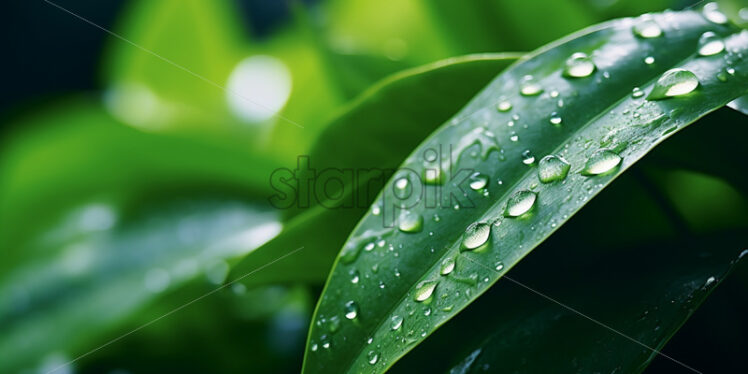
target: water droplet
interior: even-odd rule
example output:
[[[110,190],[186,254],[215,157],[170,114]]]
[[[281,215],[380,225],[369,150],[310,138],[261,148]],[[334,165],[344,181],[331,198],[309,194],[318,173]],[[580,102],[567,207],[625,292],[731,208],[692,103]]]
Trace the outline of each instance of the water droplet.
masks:
[[[557,112],[553,112],[550,117],[549,122],[554,125],[559,125],[562,123],[562,119],[558,113]]]
[[[517,132],[512,131],[510,138],[510,141],[515,142],[517,142],[519,140],[519,136],[515,133]]]
[[[311,350],[312,352],[316,352],[318,349],[318,345],[317,343],[313,343],[311,346]]]
[[[420,214],[406,211],[404,211],[399,218],[399,223],[398,227],[400,231],[408,233],[413,233],[421,231],[423,226],[423,218]]]
[[[654,63],[655,62],[655,58],[652,56],[648,56],[644,58],[644,63],[648,65],[650,65]]]
[[[512,105],[510,102],[506,101],[502,101],[498,103],[497,106],[498,111],[502,112],[506,112],[512,109]]]
[[[695,90],[699,84],[697,77],[691,72],[687,70],[679,68],[675,68],[667,71],[658,79],[653,89],[647,98],[647,100],[659,100],[671,97],[679,96],[687,94]]]
[[[712,284],[716,282],[716,278],[714,276],[710,276],[706,281],[704,286],[707,287],[711,286]]]
[[[537,198],[537,194],[531,191],[527,190],[520,190],[515,193],[509,198],[504,214],[507,217],[517,217],[522,215],[530,211],[534,205]]]
[[[490,236],[490,224],[482,222],[477,222],[470,225],[466,228],[465,233],[463,237],[461,249],[464,250],[473,250],[485,244]],[[454,264],[451,266],[454,267]]]
[[[588,160],[582,172],[582,175],[588,175],[588,176],[604,174],[612,170],[621,163],[622,159],[618,154],[610,150],[604,149],[595,152]]]
[[[571,55],[565,62],[564,75],[568,77],[572,77],[577,78],[586,77],[592,74],[596,67],[594,63],[590,57],[586,53],[578,52]]]
[[[530,165],[534,163],[535,162],[535,158],[532,154],[530,150],[524,150],[522,154],[522,162],[526,165]]]
[[[433,281],[424,281],[419,284],[415,292],[415,298],[414,296],[415,301],[422,302],[430,298],[434,291],[438,283],[439,282]]]
[[[656,38],[662,35],[662,30],[652,17],[648,15],[643,15],[639,20],[635,26],[633,27],[633,31],[635,35],[641,38]]]
[[[537,83],[531,75],[525,75],[520,85],[520,93],[524,96],[535,96],[539,94],[543,91],[542,87]]]
[[[365,252],[366,251],[370,251],[374,249],[375,245],[375,243],[373,242],[369,242],[371,243],[367,243],[364,247]]]
[[[711,22],[718,24],[727,24],[728,20],[727,16],[723,13],[722,13],[717,4],[717,3],[712,2],[704,5],[702,12],[705,18]]]
[[[727,73],[723,71],[720,71],[717,75],[717,79],[722,82],[727,82]]]
[[[402,326],[404,319],[403,317],[397,315],[393,315],[391,318],[391,329],[394,330],[392,331],[397,330]]]
[[[699,40],[698,45],[698,49],[699,55],[704,56],[710,56],[715,55],[721,53],[725,49],[725,45],[723,40],[716,34],[713,32],[709,31],[702,34]]]
[[[359,310],[357,303],[354,301],[349,301],[345,304],[344,309],[345,317],[350,320],[357,318]]]
[[[330,333],[334,333],[338,331],[340,327],[340,318],[337,316],[332,316],[327,322],[327,328]]]
[[[444,276],[448,275],[449,274],[454,270],[456,261],[454,257],[448,257],[442,261],[440,269],[440,274]]]
[[[442,184],[444,180],[443,175],[443,171],[442,173],[441,167],[438,166],[434,167],[428,167],[424,169],[422,174],[425,184],[434,185]]]
[[[351,283],[355,284],[359,283],[360,277],[360,275],[358,271],[356,270],[354,270],[350,272],[351,278]]]
[[[503,270],[504,266],[502,262],[497,262],[495,266],[496,271],[499,271]]]
[[[488,182],[488,178],[484,175],[480,173],[476,172],[476,173],[472,174],[469,180],[470,180],[469,185],[472,190],[480,190],[484,188],[487,184]]]
[[[429,307],[424,310],[424,316],[430,316],[432,312],[432,309]]]
[[[632,97],[635,98],[639,98],[643,96],[644,94],[644,92],[638,87],[634,87],[632,91]]]
[[[379,356],[379,354],[373,351],[370,351],[367,356],[369,364],[374,365],[378,362]]]
[[[570,165],[566,160],[561,157],[553,155],[547,155],[541,159],[539,163],[538,174],[539,178],[542,183],[550,183],[556,181],[565,179],[570,169]]]

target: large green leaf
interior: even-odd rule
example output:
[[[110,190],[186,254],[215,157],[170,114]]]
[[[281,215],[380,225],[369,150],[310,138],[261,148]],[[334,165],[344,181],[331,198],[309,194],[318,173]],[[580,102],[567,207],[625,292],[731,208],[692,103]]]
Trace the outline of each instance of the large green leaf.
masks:
[[[517,58],[515,54],[485,54],[454,58],[398,73],[377,84],[352,103],[346,111],[329,125],[319,138],[310,156],[312,166],[319,170],[332,167],[343,168],[368,168],[393,169],[404,160],[408,153],[441,123],[447,119],[466,101],[481,89],[484,84]],[[264,272],[242,280],[247,286],[271,282],[314,281],[322,282],[328,274],[339,248],[385,182],[387,176],[372,179],[359,181],[362,188],[356,188],[357,193],[367,193],[364,203],[340,208],[354,196],[349,194],[338,200],[304,210],[293,210],[301,213],[289,221],[280,235],[248,256],[233,269],[229,280],[235,279],[263,264],[299,248],[305,248],[290,257],[273,265],[273,271]],[[413,106],[409,98],[416,98],[419,105]],[[358,136],[351,138],[352,132],[358,132]]]
[[[695,10],[612,21],[581,32],[542,49],[500,75],[448,123],[418,147],[380,197],[378,215],[372,212],[364,217],[343,248],[320,299],[310,333],[303,371],[383,371],[482,293],[617,176],[669,135],[748,91],[748,63],[743,57],[748,46],[748,34],[729,26],[711,23]],[[694,92],[662,100],[651,100],[632,92],[636,86],[655,99],[665,71],[678,67],[692,72],[700,85]],[[572,168],[567,177],[550,183],[539,182],[537,159],[554,154],[566,159]],[[566,59],[578,51],[589,54],[597,67],[588,77],[568,78],[563,74]],[[723,37],[727,46],[721,54],[705,57],[697,55],[699,37],[708,30]],[[418,177],[429,168],[441,170],[443,185],[422,185]],[[451,160],[425,164],[421,158],[426,150],[446,150]],[[413,191],[416,198],[423,191],[427,198],[415,201],[398,199],[398,188]],[[464,177],[474,171],[482,174],[469,189]],[[512,110],[497,111],[497,102],[511,102]],[[605,161],[617,161],[622,160],[610,170]],[[442,265],[456,258],[456,267]]]
[[[623,176],[510,272],[511,280],[504,280],[439,330],[392,368],[394,372],[442,370],[446,367],[456,366],[453,372],[480,372],[486,367],[513,372],[639,372],[657,355],[638,343],[660,350],[704,299],[733,268],[744,244],[740,234],[748,223],[744,218],[748,202],[742,195],[722,196],[725,203],[735,205],[741,224],[740,228],[713,232],[695,231],[685,235],[676,229],[679,225],[660,204],[660,200],[635,173]],[[705,197],[726,190],[725,182],[694,173],[685,173],[686,177],[671,178],[676,174],[659,169],[658,174],[695,187],[700,179],[709,179],[715,188],[699,188]],[[591,232],[601,220],[610,221],[614,227],[631,232],[634,241],[611,240],[612,234]],[[705,220],[709,218],[711,208],[704,205],[694,207]],[[655,157],[647,157],[637,168],[654,166]],[[692,358],[673,355],[675,359],[694,366]],[[682,191],[675,191],[664,196],[670,200],[680,195]],[[672,367],[684,368],[663,358]],[[606,326],[601,326],[585,318],[592,318]],[[572,308],[584,314],[579,315],[563,306]],[[636,340],[632,341],[616,333],[622,333]],[[622,212],[611,218],[609,211]],[[544,297],[560,302],[562,306]]]

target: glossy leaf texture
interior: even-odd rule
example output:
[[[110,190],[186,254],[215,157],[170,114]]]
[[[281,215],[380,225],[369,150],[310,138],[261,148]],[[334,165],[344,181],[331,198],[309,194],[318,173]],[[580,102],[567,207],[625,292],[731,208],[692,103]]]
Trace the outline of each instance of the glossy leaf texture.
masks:
[[[459,113],[427,139],[409,157],[383,191],[376,203],[379,212],[366,214],[343,247],[316,310],[305,357],[304,372],[381,372],[475,299],[622,172],[671,134],[748,91],[748,63],[744,57],[748,46],[748,34],[726,25],[712,23],[697,11],[683,11],[618,20],[587,29],[537,51],[498,76]],[[708,30],[719,35],[727,47],[720,53],[707,56],[698,55],[699,37]],[[550,166],[554,178],[540,180]]]
[[[741,193],[728,194],[730,187],[725,181],[699,173],[676,171],[658,166],[662,149],[658,148],[603,192],[524,260],[503,280],[452,320],[447,323],[393,367],[391,372],[436,371],[451,367],[453,373],[470,373],[499,371],[516,372],[641,372],[657,355],[639,343],[660,350],[714,289],[737,267],[744,246],[740,235],[748,223],[744,213],[748,203]],[[678,202],[677,197],[684,194],[683,190],[667,188],[674,183],[699,190],[704,199],[719,205],[723,218],[718,229],[703,227],[688,219],[691,211],[702,221],[713,219],[712,207],[705,203],[698,207]],[[708,371],[693,357],[672,354],[665,351],[665,355],[703,372]],[[733,127],[726,123],[721,125],[707,121],[688,129],[674,138],[672,144],[687,138],[684,133],[714,124],[723,129]],[[690,371],[680,364],[661,356],[658,360],[676,371]],[[589,230],[600,222],[606,222],[611,230]],[[661,205],[663,201],[673,201],[674,215]],[[680,218],[686,218],[687,231],[681,231]],[[724,204],[735,205],[735,210],[722,209]],[[626,239],[610,240],[626,233]],[[732,222],[726,222],[723,217],[732,217]],[[647,171],[660,178],[650,178]],[[617,333],[633,338],[635,342]]]
[[[459,108],[461,104],[479,92],[485,83],[518,58],[517,54],[502,53],[474,55],[453,58],[397,73],[385,79],[368,90],[350,104],[346,111],[328,125],[315,144],[309,158],[311,166],[319,172],[329,168],[369,168],[383,171],[347,183],[344,196],[336,200],[312,199],[306,208],[294,205],[284,212],[289,216],[282,233],[268,243],[249,254],[233,268],[228,282],[297,249],[304,248],[288,258],[276,263],[267,271],[259,272],[241,280],[247,286],[277,282],[308,281],[322,283],[331,268],[339,249],[356,223],[364,214],[389,176],[386,171],[395,168],[406,158],[407,154]],[[413,101],[419,104],[413,108]]]

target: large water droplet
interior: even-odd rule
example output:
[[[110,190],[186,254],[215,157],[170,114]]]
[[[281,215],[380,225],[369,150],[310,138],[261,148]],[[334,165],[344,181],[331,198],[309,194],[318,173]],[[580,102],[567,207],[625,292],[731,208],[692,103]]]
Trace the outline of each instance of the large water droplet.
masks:
[[[645,15],[641,17],[633,28],[633,31],[635,35],[641,38],[656,38],[662,36],[662,30],[650,15]]]
[[[462,242],[462,250],[473,250],[485,244],[490,236],[491,229],[491,225],[488,223],[481,222],[477,222],[468,226],[465,231]]]
[[[394,315],[391,318],[391,329],[394,330],[392,331],[397,330],[402,326],[404,319],[402,316]]]
[[[581,173],[588,176],[604,174],[612,170],[620,164],[622,160],[621,156],[610,150],[604,149],[597,151],[590,157]]]
[[[520,85],[520,93],[524,96],[534,96],[540,94],[543,90],[542,88],[535,80],[531,75],[525,75]]]
[[[439,282],[433,281],[425,281],[419,284],[415,292],[415,296],[414,297],[415,301],[422,302],[430,298],[434,291],[438,283]]]
[[[727,16],[720,10],[717,3],[712,2],[704,5],[702,12],[705,18],[711,22],[718,24],[727,24],[728,20]]]
[[[357,318],[359,310],[357,303],[354,301],[349,301],[345,304],[344,309],[345,317],[350,320]]]
[[[713,32],[709,31],[702,34],[699,40],[698,45],[699,45],[698,49],[699,55],[704,56],[710,56],[715,55],[721,53],[725,49],[725,45],[723,40],[716,34]]]
[[[414,212],[404,211],[399,218],[399,222],[398,227],[400,231],[410,233],[418,232],[422,230],[423,224],[423,217],[419,214]]]
[[[476,172],[477,173],[472,174],[469,179],[469,185],[472,190],[480,190],[484,188],[487,184],[488,182],[488,178],[484,175],[480,173]]]
[[[522,215],[530,211],[534,205],[537,198],[537,194],[531,191],[527,190],[520,190],[512,195],[509,199],[504,213],[505,217],[517,217]]]
[[[456,262],[454,257],[448,257],[442,261],[440,269],[440,274],[445,276],[449,274],[454,270]]]
[[[367,356],[369,364],[374,365],[378,362],[379,356],[378,352],[370,351]]]
[[[570,165],[566,160],[561,157],[553,155],[549,155],[542,158],[539,163],[538,174],[539,178],[542,183],[550,183],[556,181],[565,179],[570,169]]]
[[[695,90],[699,84],[697,77],[691,72],[687,70],[679,68],[667,70],[658,80],[646,100],[659,100],[671,97],[679,96],[687,94]]]
[[[564,75],[568,77],[572,77],[577,78],[586,77],[592,74],[596,68],[596,67],[592,59],[586,54],[581,52],[578,52],[571,55],[565,62]]]
[[[502,101],[497,104],[497,110],[501,112],[506,112],[512,109],[512,104],[508,101]]]

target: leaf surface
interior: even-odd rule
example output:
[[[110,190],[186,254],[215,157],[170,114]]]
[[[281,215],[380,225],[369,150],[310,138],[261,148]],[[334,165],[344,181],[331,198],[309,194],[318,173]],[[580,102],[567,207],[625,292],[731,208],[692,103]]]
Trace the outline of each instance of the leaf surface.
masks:
[[[587,29],[537,51],[500,75],[459,113],[425,141],[408,158],[377,200],[380,214],[368,213],[360,222],[341,251],[316,310],[308,342],[303,372],[311,373],[334,369],[338,372],[381,372],[475,299],[624,170],[673,133],[748,91],[747,62],[748,34],[729,26],[713,24],[694,10],[613,21]],[[656,101],[646,99],[664,73],[677,67],[694,73],[699,85],[690,93]],[[543,184],[537,162],[547,155],[562,157],[570,166],[567,177]],[[580,51],[590,56],[596,67],[590,75],[569,79],[563,72],[567,58]],[[727,47],[723,53],[705,57],[697,55],[698,38],[709,30],[723,37]],[[422,184],[420,175],[428,175],[426,169],[437,169],[441,184]],[[680,93],[693,82],[677,81],[680,86],[670,93]],[[498,102],[511,102],[510,110],[497,110]],[[428,153],[449,155],[432,163]],[[645,95],[631,94],[637,86]],[[478,179],[465,178],[479,172]]]

